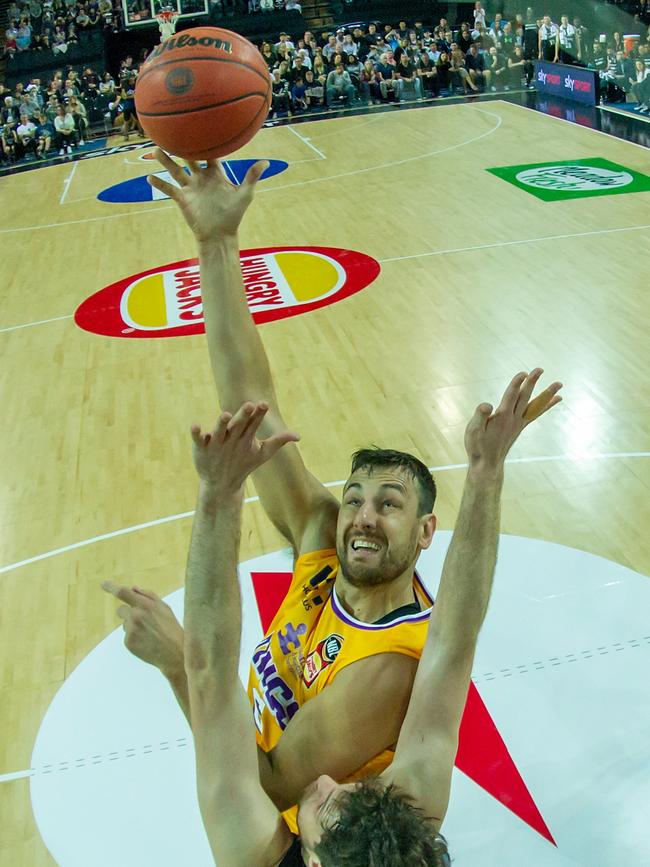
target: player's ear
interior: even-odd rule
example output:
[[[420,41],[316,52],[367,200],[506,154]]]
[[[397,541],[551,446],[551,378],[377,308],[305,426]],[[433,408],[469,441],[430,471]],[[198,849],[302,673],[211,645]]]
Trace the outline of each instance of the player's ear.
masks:
[[[437,524],[436,516],[432,513],[421,518],[419,545],[423,550],[427,549],[432,543]]]

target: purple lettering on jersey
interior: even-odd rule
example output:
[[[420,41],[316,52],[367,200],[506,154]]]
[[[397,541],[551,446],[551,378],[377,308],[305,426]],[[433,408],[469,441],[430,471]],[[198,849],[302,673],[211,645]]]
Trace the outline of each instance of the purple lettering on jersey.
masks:
[[[280,727],[284,730],[288,723],[298,710],[299,706],[290,687],[283,680],[278,673],[270,651],[270,647],[272,636],[267,636],[256,648],[252,658],[252,664],[258,676],[266,704]]]

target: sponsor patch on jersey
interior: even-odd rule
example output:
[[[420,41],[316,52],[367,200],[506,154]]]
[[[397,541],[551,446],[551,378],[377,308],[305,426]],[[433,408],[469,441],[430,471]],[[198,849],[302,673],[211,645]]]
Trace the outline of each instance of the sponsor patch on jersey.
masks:
[[[355,294],[373,282],[381,270],[379,262],[364,254],[339,248],[319,247],[272,247],[240,251],[242,276],[249,308],[255,322],[259,324],[291,317],[327,306]],[[193,335],[205,332],[198,259],[187,259],[161,266],[120,280],[93,294],[78,307],[74,316],[76,324],[84,330],[104,336],[134,338],[171,337]]]
[[[344,640],[342,636],[334,633],[329,635],[318,644],[316,648],[305,660],[303,671],[303,680],[307,687],[311,687],[323,670],[330,666],[336,659],[342,647]]]
[[[147,179],[148,175],[143,175],[119,183],[101,191],[97,196],[98,200],[109,203],[136,203],[166,200],[170,197],[150,185]],[[249,170],[258,160],[254,159],[240,159],[236,160],[227,160],[222,163],[227,178],[235,185],[240,185],[246,176]],[[288,163],[281,160],[266,160],[270,163],[259,179],[264,180],[284,172],[288,167]],[[175,186],[179,186],[167,171],[157,171],[149,173]],[[147,152],[142,158],[157,163],[152,152]],[[189,169],[184,169],[189,175]]]
[[[650,187],[650,176],[602,158],[590,158],[577,160],[559,161],[488,168],[487,171],[520,188],[544,201],[558,201],[578,198],[648,191]]]

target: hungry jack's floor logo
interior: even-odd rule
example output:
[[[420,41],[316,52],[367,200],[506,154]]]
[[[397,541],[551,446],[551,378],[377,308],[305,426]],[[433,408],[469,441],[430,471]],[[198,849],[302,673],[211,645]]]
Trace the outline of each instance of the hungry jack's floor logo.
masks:
[[[358,292],[374,281],[380,270],[379,262],[364,254],[339,248],[319,247],[272,247],[240,251],[240,259],[243,281],[249,308],[257,325],[297,315],[329,305]],[[168,264],[125,278],[102,289],[84,301],[75,312],[75,322],[80,328],[99,335],[130,338],[167,337],[192,335],[205,332],[198,259],[189,259]]]

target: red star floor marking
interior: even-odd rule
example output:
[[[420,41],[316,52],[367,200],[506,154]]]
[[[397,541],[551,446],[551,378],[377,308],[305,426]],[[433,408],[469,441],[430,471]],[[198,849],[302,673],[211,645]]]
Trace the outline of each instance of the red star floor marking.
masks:
[[[483,789],[551,843],[555,842],[549,830],[475,685],[471,682],[459,734],[459,746],[455,764],[457,768],[468,776]],[[292,574],[285,572],[252,572],[251,576],[263,630],[265,634],[279,609],[291,584]]]

